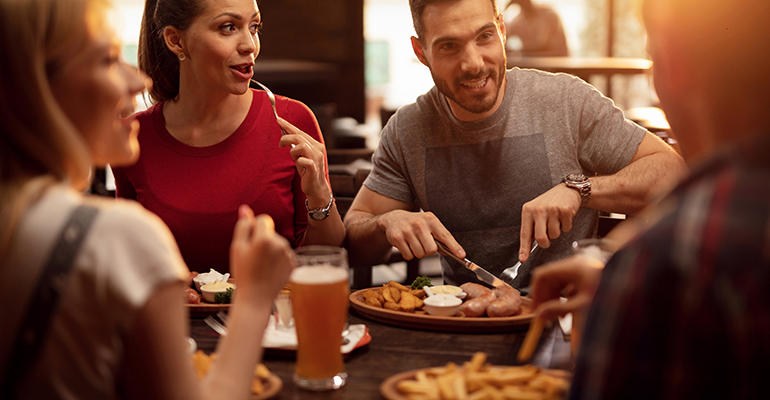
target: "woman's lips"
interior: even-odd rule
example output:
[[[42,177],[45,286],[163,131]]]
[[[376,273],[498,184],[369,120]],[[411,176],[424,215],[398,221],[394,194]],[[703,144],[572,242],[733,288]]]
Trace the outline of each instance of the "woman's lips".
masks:
[[[243,64],[241,65],[237,65],[229,67],[235,74],[241,78],[249,80],[253,75],[253,64]]]

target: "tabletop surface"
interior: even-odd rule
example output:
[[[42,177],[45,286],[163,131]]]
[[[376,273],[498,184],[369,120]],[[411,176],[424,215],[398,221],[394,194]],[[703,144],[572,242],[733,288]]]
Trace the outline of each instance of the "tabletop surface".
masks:
[[[652,61],[640,58],[596,57],[512,57],[508,59],[508,67],[531,68],[543,70],[551,72],[572,72],[626,74],[644,73],[652,67]]]
[[[292,381],[295,360],[292,352],[267,350],[263,358],[263,363],[284,382],[282,390],[274,399],[380,399],[380,384],[387,378],[398,373],[415,369],[442,366],[451,361],[460,364],[469,360],[476,351],[484,351],[488,356],[488,362],[495,365],[519,365],[516,356],[526,331],[493,334],[432,332],[388,325],[364,317],[351,308],[348,317],[349,324],[366,324],[372,339],[370,343],[353,351],[345,356],[345,365],[348,376],[346,385],[340,390],[329,392],[311,392],[297,388]],[[554,325],[545,331],[531,363],[540,367],[570,369],[570,344],[558,325]],[[207,353],[213,352],[219,336],[205,324],[201,318],[190,318],[191,334],[200,349]]]

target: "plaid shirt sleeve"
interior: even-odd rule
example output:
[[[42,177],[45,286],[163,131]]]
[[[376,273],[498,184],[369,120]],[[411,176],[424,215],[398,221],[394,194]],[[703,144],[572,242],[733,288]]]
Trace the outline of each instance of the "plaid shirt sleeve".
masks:
[[[675,205],[672,212],[614,256],[606,266],[603,278],[587,320],[571,393],[572,399],[601,399],[612,398],[633,399],[770,398],[770,331],[770,174],[769,161],[754,163],[751,157],[737,158],[733,156],[711,164],[679,187],[669,200]]]

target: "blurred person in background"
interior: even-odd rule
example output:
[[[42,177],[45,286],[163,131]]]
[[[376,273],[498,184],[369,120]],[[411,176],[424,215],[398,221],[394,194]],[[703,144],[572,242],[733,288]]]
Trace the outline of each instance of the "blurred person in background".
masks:
[[[255,365],[262,355],[261,336],[267,324],[274,296],[286,281],[294,263],[288,242],[275,233],[269,216],[256,217],[247,206],[242,207],[230,250],[233,275],[238,277],[238,294],[231,309],[229,333],[218,342],[216,359],[204,380],[198,380],[193,369],[187,339],[188,319],[181,292],[188,272],[171,234],[161,220],[132,201],[82,196],[79,191],[88,186],[91,166],[122,165],[133,162],[138,154],[136,119],[125,117],[134,111],[134,98],[150,82],[145,75],[120,59],[121,48],[112,29],[107,24],[105,0],[0,0],[0,119],[0,275],[5,277],[0,299],[4,305],[0,333],[0,397],[26,399],[188,399],[249,399]],[[77,232],[84,232],[79,246],[74,245]],[[70,262],[62,262],[64,253],[71,253]]]
[[[518,56],[533,57],[567,57],[569,53],[566,37],[560,17],[554,9],[547,5],[533,3],[531,0],[510,0],[504,9],[509,8],[513,5],[519,5],[520,11],[506,26],[508,38],[507,47],[508,55],[512,57]]]
[[[316,118],[307,106],[291,99],[276,95],[277,112],[280,117],[277,122],[267,93],[249,88],[254,62],[260,51],[259,31],[262,25],[262,17],[255,0],[147,0],[145,7],[139,42],[139,68],[154,80],[150,96],[155,105],[135,117],[142,123],[139,136],[142,152],[137,163],[131,167],[114,169],[118,197],[134,199],[159,216],[170,228],[190,269],[204,273],[213,268],[223,273],[228,271],[228,249],[240,204],[247,204],[257,213],[270,215],[275,222],[276,230],[295,247],[303,245],[343,245],[345,229],[334,202],[328,175],[325,145]],[[282,137],[281,127],[288,134]]]
[[[645,0],[641,9],[648,32],[648,49],[656,66],[653,70],[656,90],[686,160],[693,173],[655,207],[634,219],[613,236],[625,244],[602,269],[591,266],[589,259],[577,257],[541,267],[534,275],[533,298],[543,320],[569,312],[583,312],[590,303],[570,398],[702,399],[707,398],[754,399],[770,397],[767,379],[770,372],[770,252],[770,123],[766,116],[770,104],[770,45],[770,2],[763,0]],[[557,297],[566,290],[572,294],[567,302],[561,305]]]
[[[493,0],[410,0],[410,6],[417,36],[410,39],[416,56],[430,71],[436,86],[412,104],[404,106],[388,121],[372,159],[374,166],[346,216],[350,257],[377,265],[394,246],[408,259],[437,253],[436,239],[444,243],[459,257],[467,257],[497,276],[518,261],[525,261],[512,285],[518,289],[527,289],[531,270],[542,263],[569,256],[573,241],[597,234],[598,210],[634,214],[647,205],[650,195],[677,182],[685,167],[680,157],[663,141],[627,119],[611,100],[575,76],[518,68],[507,70],[505,50],[506,28]],[[441,256],[443,280],[450,285],[481,281],[461,264]],[[533,239],[541,246],[529,259]],[[416,203],[425,212],[413,212]]]

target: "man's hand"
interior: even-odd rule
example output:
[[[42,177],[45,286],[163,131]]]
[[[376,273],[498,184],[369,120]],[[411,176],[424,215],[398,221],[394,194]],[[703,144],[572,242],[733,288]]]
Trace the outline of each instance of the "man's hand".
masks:
[[[522,208],[519,259],[523,263],[529,258],[533,237],[540,247],[546,248],[550,247],[550,240],[558,238],[562,232],[569,232],[572,227],[572,220],[580,208],[581,200],[580,195],[576,190],[568,188],[565,184],[561,183],[529,202],[524,204]]]
[[[389,243],[398,249],[407,261],[415,257],[420,258],[436,253],[438,249],[434,240],[442,241],[456,256],[464,258],[466,254],[464,250],[432,212],[410,212],[402,210],[394,210],[378,216],[377,227],[384,232]]]
[[[576,255],[555,262],[543,265],[533,271],[531,294],[536,312],[542,320],[547,321],[571,312],[584,314],[588,309],[598,288],[604,264],[594,258],[581,255]],[[559,297],[566,297],[567,301],[562,303]]]

